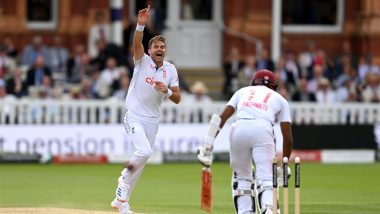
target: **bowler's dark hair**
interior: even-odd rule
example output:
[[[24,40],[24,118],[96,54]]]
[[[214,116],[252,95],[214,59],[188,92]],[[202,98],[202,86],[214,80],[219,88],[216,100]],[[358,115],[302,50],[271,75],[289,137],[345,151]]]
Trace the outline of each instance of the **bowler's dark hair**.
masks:
[[[157,36],[156,36],[151,39],[150,40],[148,44],[149,48],[151,48],[152,44],[159,41],[163,42],[165,45],[166,47],[166,40],[164,36],[160,35],[159,35]]]

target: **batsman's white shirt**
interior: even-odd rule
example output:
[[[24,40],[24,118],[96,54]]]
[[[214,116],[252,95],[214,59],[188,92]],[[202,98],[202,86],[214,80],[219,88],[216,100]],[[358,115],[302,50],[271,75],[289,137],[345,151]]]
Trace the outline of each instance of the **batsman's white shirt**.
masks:
[[[291,122],[291,118],[288,103],[281,95],[265,86],[250,86],[242,88],[235,93],[227,104],[235,108],[236,114],[236,118],[255,119],[261,119],[267,121],[271,124],[273,124],[276,122]]]
[[[164,61],[163,65],[158,69],[150,56],[145,54],[141,59],[135,61],[135,66],[133,75],[128,92],[126,99],[126,106],[129,116],[147,121],[157,122],[159,121],[161,105],[165,94],[164,94],[154,89],[155,85],[154,81],[158,80],[164,83],[169,88],[175,86],[179,86],[178,77],[177,71],[173,64],[166,61]]]

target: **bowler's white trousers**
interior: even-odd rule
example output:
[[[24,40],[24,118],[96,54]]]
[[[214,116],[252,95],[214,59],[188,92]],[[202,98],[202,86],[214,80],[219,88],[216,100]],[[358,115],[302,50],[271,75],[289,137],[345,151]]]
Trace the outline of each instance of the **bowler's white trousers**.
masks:
[[[130,137],[134,147],[134,151],[132,156],[129,162],[128,166],[132,166],[132,169],[123,169],[121,173],[123,179],[128,187],[127,196],[128,201],[132,191],[141,175],[145,165],[148,159],[151,155],[153,151],[152,150],[156,135],[158,130],[158,126],[159,122],[145,121],[132,116],[127,112],[124,117],[124,125],[128,135]]]

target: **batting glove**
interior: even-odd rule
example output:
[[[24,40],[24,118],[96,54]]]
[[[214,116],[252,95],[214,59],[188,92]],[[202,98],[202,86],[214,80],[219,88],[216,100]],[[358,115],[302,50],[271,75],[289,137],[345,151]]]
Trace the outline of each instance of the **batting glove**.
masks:
[[[211,144],[204,144],[204,145],[199,147],[197,151],[197,157],[200,163],[206,167],[210,167],[212,163],[213,155],[212,157],[213,145]]]

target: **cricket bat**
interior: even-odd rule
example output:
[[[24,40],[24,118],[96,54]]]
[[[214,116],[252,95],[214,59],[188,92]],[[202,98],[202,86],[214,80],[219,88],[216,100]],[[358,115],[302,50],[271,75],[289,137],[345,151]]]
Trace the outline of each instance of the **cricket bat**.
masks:
[[[212,176],[212,172],[210,166],[202,168],[202,173],[201,194],[201,209],[210,212],[212,211],[213,201]],[[209,139],[215,139],[216,136],[219,130],[220,130],[219,126],[221,122],[221,118],[217,115],[213,113],[211,120],[210,119],[210,124],[206,137]]]
[[[212,172],[210,167],[204,167],[202,170],[202,175],[201,194],[201,209],[205,211],[210,212],[212,211],[213,201],[212,179]]]

